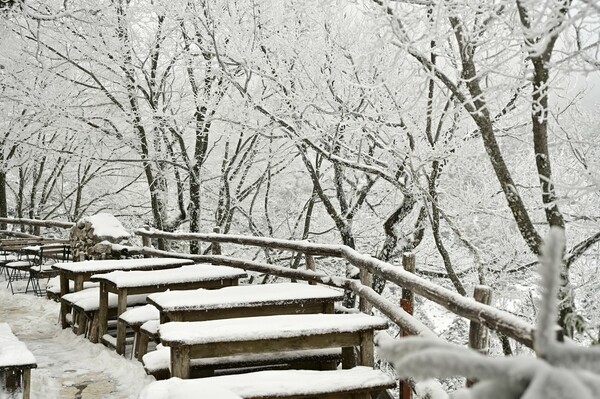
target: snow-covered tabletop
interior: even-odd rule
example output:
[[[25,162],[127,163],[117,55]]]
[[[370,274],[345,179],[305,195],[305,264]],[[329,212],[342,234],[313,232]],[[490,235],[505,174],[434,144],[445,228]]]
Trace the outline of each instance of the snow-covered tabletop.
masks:
[[[20,341],[12,332],[10,326],[6,323],[0,323],[0,370],[7,368],[36,368],[36,360],[34,356],[27,348],[25,344]]]
[[[160,310],[165,312],[183,310],[200,310],[221,309],[237,307],[254,307],[270,305],[301,303],[312,301],[338,301],[342,299],[342,294],[338,291],[322,286],[311,285],[298,283],[282,283],[278,284],[254,285],[227,287],[211,291],[203,290],[173,291],[148,295],[148,301],[156,305]]]
[[[143,271],[127,271],[119,270],[104,274],[96,274],[91,277],[91,281],[97,281],[106,282],[118,288],[164,285],[180,283],[187,283],[209,281],[217,281],[223,279],[234,279],[247,277],[246,273],[242,270],[226,266],[220,266],[201,264],[165,270]]]
[[[387,328],[388,324],[385,320],[379,317],[359,313],[357,314],[304,314],[263,316],[192,322],[171,322],[160,325],[159,330],[162,344],[168,346],[206,344],[224,342],[239,342],[261,340],[274,340],[293,337],[303,337],[336,333],[349,333],[373,329],[379,330]]]
[[[142,392],[138,399],[180,399],[193,397],[201,391],[206,398],[226,398],[221,396],[205,396],[205,392],[212,389],[227,389],[244,398],[294,396],[324,396],[341,390],[345,392],[360,391],[376,388],[391,388],[395,386],[394,379],[381,371],[366,367],[357,367],[347,370],[318,371],[308,370],[274,370],[234,375],[230,375],[188,380],[183,380],[176,378],[151,383]]]
[[[192,385],[183,380],[177,378],[173,378],[169,380],[154,382],[145,387],[137,399],[185,399],[192,398],[201,393],[201,397],[213,399],[244,399],[223,386],[213,386],[205,383],[195,384]],[[179,384],[182,382],[186,382],[186,384]]]
[[[92,260],[69,263],[59,263],[52,266],[56,269],[63,271],[75,273],[106,273],[118,270],[137,270],[167,268],[171,268],[180,266],[193,264],[194,262],[186,259],[170,258],[142,258],[140,259],[97,260]]]

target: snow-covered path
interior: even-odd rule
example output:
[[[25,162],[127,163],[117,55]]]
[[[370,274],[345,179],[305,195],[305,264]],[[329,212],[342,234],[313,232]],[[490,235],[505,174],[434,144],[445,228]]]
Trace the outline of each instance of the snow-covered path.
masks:
[[[99,344],[93,344],[82,337],[78,337],[69,330],[62,330],[58,322],[59,304],[43,298],[34,297],[31,293],[12,295],[6,287],[6,282],[0,279],[0,322],[7,322],[17,337],[26,344],[28,348],[36,357],[38,368],[32,371],[32,399],[135,399],[142,388],[155,379],[146,375],[142,366],[138,361],[117,356],[115,352]],[[0,391],[0,399],[4,399],[3,395]]]

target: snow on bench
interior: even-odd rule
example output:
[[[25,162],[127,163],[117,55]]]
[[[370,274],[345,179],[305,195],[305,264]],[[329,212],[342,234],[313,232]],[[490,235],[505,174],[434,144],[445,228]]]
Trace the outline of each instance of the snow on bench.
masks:
[[[360,346],[359,357],[359,365],[373,366],[373,331],[387,328],[387,322],[382,318],[361,314],[297,314],[291,315],[262,316],[194,322],[171,322],[159,325],[159,334],[162,345],[171,347],[171,369],[174,377],[188,378],[191,359],[271,352],[278,352],[302,349],[315,349],[343,347],[343,368],[349,368],[353,361],[349,354],[354,352],[354,346]]]
[[[50,279],[47,284],[46,290],[46,294],[48,298],[56,301],[60,301],[60,278],[61,277],[57,276]],[[99,287],[99,283],[96,283],[87,281],[83,283],[83,289],[95,287]],[[69,281],[69,292],[74,292],[74,285],[75,285],[74,281]]]
[[[255,311],[259,308],[264,308],[263,314],[306,313],[333,313],[333,302],[342,300],[342,294],[338,291],[326,287],[297,283],[279,283],[281,284],[254,285],[227,287],[214,291],[195,290],[191,291],[176,291],[152,294],[148,296],[148,302],[153,304],[161,311],[161,322],[172,321],[187,321],[202,320],[208,311],[221,310],[219,318],[243,316],[250,309],[254,309],[253,315],[258,316]],[[276,307],[276,313],[268,307]],[[231,314],[227,315],[229,309]]]
[[[185,399],[196,396],[198,392],[202,392],[204,397],[215,397],[224,398],[227,396],[209,396],[205,395],[206,390],[221,388],[229,390],[243,399],[284,398],[312,398],[316,397],[339,398],[352,396],[358,398],[371,398],[370,394],[396,387],[393,378],[382,372],[368,367],[356,367],[348,370],[316,371],[304,370],[274,370],[235,375],[211,377],[201,379],[183,380],[176,378],[150,383],[141,393],[138,399]]]
[[[192,264],[194,262],[186,259],[166,258],[142,258],[138,259],[121,259],[99,260],[92,260],[69,263],[60,263],[54,266],[61,270],[76,273],[91,273],[95,272],[100,273],[117,270],[123,270],[150,269],[154,266],[172,266],[174,267]]]
[[[244,278],[248,275],[242,270],[226,266],[204,265],[190,265],[172,269],[148,271],[123,271],[121,270],[103,274],[96,274],[92,276],[92,281],[107,281],[119,288],[135,288],[149,286],[160,286],[181,283],[185,283],[209,281],[227,279]]]
[[[194,359],[190,362],[190,378],[212,376],[217,372],[229,369],[236,369],[273,366],[288,368],[311,368],[332,370],[336,368],[338,362],[341,358],[341,348],[318,349],[254,354],[240,356],[234,356]],[[158,380],[170,378],[170,352],[168,348],[159,344],[156,350],[145,354],[142,359],[146,372]]]
[[[237,286],[239,279],[248,276],[244,271],[230,267],[209,265],[192,265],[166,270],[142,271],[115,271],[104,274],[96,274],[91,277],[91,281],[98,281],[101,285],[101,306],[99,318],[99,335],[105,335],[108,326],[107,311],[102,308],[103,298],[108,293],[115,293],[119,296],[117,316],[124,312],[126,308],[127,297],[131,294],[148,294],[170,290],[215,289],[227,286]],[[117,336],[116,351],[120,354],[125,354],[127,325],[123,322],[117,324]]]
[[[34,356],[27,348],[12,332],[10,326],[6,323],[0,323],[0,375],[5,375],[1,382],[2,386],[9,391],[14,391],[20,386],[23,388],[23,399],[29,399],[30,395],[31,375],[31,369],[38,367]]]
[[[142,341],[140,329],[144,323],[154,320],[158,326],[159,314],[158,309],[152,305],[146,305],[130,309],[118,316],[118,323],[123,323],[124,326],[129,326],[134,332],[134,347],[132,353],[132,357],[138,358],[139,357],[141,341]],[[144,352],[147,350],[147,340],[146,342]]]
[[[61,302],[72,308],[74,313],[73,320],[73,328],[76,333],[80,335],[97,328],[97,323],[96,318],[99,307],[99,287],[92,287],[83,290],[66,294],[61,297]],[[130,295],[127,299],[127,305],[130,306],[142,305],[146,304],[146,295]],[[115,311],[118,305],[118,299],[116,294],[108,294],[108,309]]]

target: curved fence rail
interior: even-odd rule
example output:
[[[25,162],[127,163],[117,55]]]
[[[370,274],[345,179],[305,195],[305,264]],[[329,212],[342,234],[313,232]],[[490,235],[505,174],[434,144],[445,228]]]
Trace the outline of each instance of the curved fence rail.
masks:
[[[360,253],[344,245],[315,244],[309,242],[213,233],[172,233],[143,228],[135,230],[135,234],[140,235],[147,243],[150,239],[195,240],[213,243],[225,243],[292,251],[303,254],[308,257],[323,256],[342,258],[362,271],[378,275],[395,284],[442,306],[455,314],[499,332],[532,349],[534,326],[511,314],[491,306],[480,303],[471,298],[465,297],[404,270],[401,268]],[[336,277],[317,276],[313,274],[267,264],[211,255],[184,255],[198,261],[211,262],[218,262],[270,274],[289,273],[286,277],[305,280],[318,279],[320,283],[328,284],[337,280],[341,283],[343,279]],[[353,290],[362,298],[366,299],[379,308],[373,298],[373,294],[379,296],[363,284]],[[409,330],[414,334],[420,335],[421,329],[411,324],[415,319],[411,317],[411,323],[398,322],[399,327]],[[150,255],[181,256],[180,254],[143,248],[140,252]],[[343,288],[352,289],[349,285],[357,285],[356,281],[347,279],[354,284],[343,282],[349,286]]]

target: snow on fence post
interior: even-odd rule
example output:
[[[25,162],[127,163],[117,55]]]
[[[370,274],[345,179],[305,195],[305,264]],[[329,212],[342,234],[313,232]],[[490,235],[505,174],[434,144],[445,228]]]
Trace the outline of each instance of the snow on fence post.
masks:
[[[221,255],[221,247],[219,243],[214,241],[212,241],[211,244],[211,251],[212,255]],[[217,234],[220,234],[220,226],[219,228],[218,226],[213,228],[213,232]]]
[[[484,355],[487,355],[489,350],[489,329],[483,325],[472,320],[470,323],[469,336],[469,347]],[[477,285],[474,289],[474,299],[478,302],[482,303],[486,305],[490,305],[492,300],[492,291],[491,287],[483,285]],[[468,388],[477,381],[467,380],[466,384]]]
[[[314,259],[309,253],[305,253],[306,269],[310,271],[316,271],[316,267]],[[314,281],[309,281],[308,285],[316,285],[316,282]]]
[[[413,315],[414,305],[414,293],[409,289],[403,287],[400,302],[402,309],[411,315]],[[403,253],[402,262],[403,268],[408,272],[415,273],[416,267],[416,261],[414,253]],[[399,385],[399,399],[412,399],[412,389],[408,381],[400,380]],[[407,336],[411,333],[401,329],[401,336]]]

